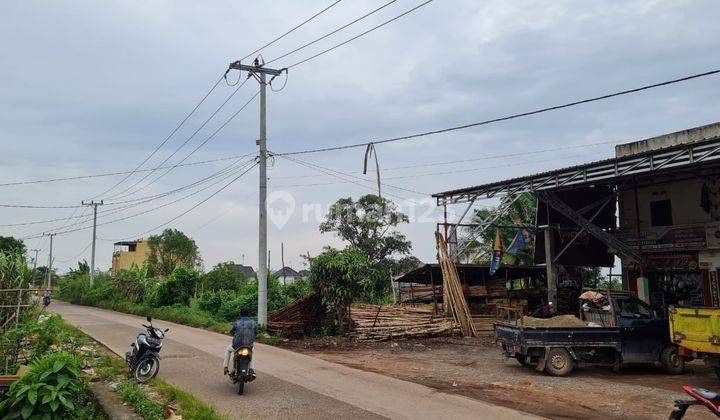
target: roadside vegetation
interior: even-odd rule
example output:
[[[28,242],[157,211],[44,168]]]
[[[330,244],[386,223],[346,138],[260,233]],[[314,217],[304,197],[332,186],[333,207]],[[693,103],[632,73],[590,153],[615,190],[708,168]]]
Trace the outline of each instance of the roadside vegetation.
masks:
[[[100,274],[96,276],[94,287],[89,286],[89,268],[84,261],[57,281],[58,287],[57,297],[70,303],[93,306],[144,316],[149,315],[155,318],[224,333],[229,332],[233,320],[238,318],[241,307],[247,307],[254,318],[257,314],[258,279],[246,276],[239,266],[231,261],[218,264],[206,273],[202,272],[202,260],[195,242],[180,231],[168,229],[161,234],[149,237],[150,256],[145,266],[120,271],[115,275]],[[325,220],[319,227],[321,233],[334,233],[347,244],[346,248],[340,250],[328,247],[317,257],[305,258],[310,270],[307,279],[298,279],[284,286],[277,277],[270,276],[268,280],[268,313],[272,314],[292,301],[312,293],[320,293],[330,316],[318,334],[326,335],[346,331],[349,327],[348,309],[353,302],[388,304],[393,301],[391,277],[416,267],[420,261],[410,255],[411,243],[396,229],[400,225],[408,222],[408,217],[397,210],[392,202],[376,195],[365,195],[356,201],[351,198],[340,199],[331,207]],[[282,336],[273,338],[263,334],[259,338],[260,342],[276,343]]]

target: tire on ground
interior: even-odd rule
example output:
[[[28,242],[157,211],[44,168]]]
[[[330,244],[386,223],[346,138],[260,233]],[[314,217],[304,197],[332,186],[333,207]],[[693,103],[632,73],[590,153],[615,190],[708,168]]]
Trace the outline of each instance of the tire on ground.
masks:
[[[660,362],[664,371],[667,373],[674,375],[683,374],[685,361],[682,356],[679,355],[677,346],[671,344],[664,348],[660,356]]]
[[[575,366],[575,363],[570,354],[565,348],[551,348],[548,353],[545,369],[547,373],[553,376],[566,376],[572,372]]]

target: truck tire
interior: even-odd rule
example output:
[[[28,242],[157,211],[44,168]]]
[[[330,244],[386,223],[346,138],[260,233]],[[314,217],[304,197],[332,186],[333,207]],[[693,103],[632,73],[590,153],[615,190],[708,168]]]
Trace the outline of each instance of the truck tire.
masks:
[[[547,373],[553,376],[568,376],[574,369],[575,363],[570,354],[565,348],[551,348],[548,353],[545,369]]]
[[[677,346],[673,345],[668,345],[661,353],[660,357],[660,361],[663,369],[666,373],[674,375],[678,375],[683,373],[685,361],[682,356],[679,355]]]

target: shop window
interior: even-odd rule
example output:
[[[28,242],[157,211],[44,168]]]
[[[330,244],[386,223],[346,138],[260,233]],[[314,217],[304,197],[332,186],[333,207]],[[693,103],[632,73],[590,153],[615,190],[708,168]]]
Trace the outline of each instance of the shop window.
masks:
[[[650,202],[651,226],[655,227],[660,226],[669,226],[673,225],[671,205],[671,201],[669,200],[662,200]]]

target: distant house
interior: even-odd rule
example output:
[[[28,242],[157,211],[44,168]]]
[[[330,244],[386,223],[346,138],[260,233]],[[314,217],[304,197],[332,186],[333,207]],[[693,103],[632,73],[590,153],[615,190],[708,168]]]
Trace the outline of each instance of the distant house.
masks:
[[[283,267],[283,268],[273,273],[273,276],[277,277],[281,283],[290,284],[299,279],[305,278],[295,270],[289,267]]]
[[[111,271],[113,275],[117,274],[119,270],[123,269],[128,270],[134,265],[141,267],[145,266],[150,252],[149,245],[142,238],[135,241],[124,241],[114,243],[114,247],[112,259],[112,264]]]
[[[239,271],[243,273],[248,279],[252,279],[256,277],[256,273],[254,269],[250,266],[245,266],[241,264],[234,264],[235,268]]]

